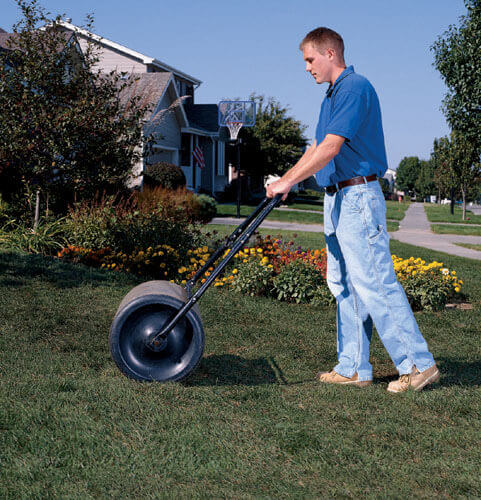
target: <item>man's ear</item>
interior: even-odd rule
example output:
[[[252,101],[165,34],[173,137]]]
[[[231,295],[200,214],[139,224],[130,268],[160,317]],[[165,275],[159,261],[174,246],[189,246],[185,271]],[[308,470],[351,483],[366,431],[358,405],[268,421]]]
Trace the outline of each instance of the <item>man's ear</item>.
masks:
[[[331,48],[328,48],[324,50],[327,56],[328,56],[330,60],[334,60],[336,58],[336,54],[335,50]]]

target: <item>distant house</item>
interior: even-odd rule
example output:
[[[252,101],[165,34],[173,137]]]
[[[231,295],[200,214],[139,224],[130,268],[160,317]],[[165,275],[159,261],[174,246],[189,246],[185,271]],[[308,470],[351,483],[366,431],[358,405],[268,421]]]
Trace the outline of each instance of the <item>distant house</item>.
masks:
[[[396,171],[388,168],[385,173],[383,177],[384,178],[389,182],[390,191],[394,192],[394,189],[396,177]]]
[[[162,116],[158,123],[148,123],[149,132],[154,133],[157,137],[154,147],[154,153],[136,166],[136,172],[141,173],[146,165],[159,161],[167,161],[180,166],[186,176],[188,188],[197,192],[206,192],[212,195],[223,190],[228,182],[225,166],[225,143],[219,140],[219,129],[217,119],[217,104],[195,104],[195,90],[202,84],[200,80],[161,61],[89,32],[68,22],[60,22],[66,30],[75,32],[81,48],[85,50],[89,40],[95,42],[99,49],[99,59],[98,68],[104,72],[116,71],[129,73],[139,77],[138,90],[152,99],[155,109],[152,116]],[[204,169],[197,166],[193,156],[193,152],[197,145],[201,148],[205,162]],[[173,111],[162,113],[170,108],[174,103],[178,104]],[[135,182],[140,183],[141,177]]]
[[[150,116],[151,120],[145,126],[145,134],[153,134],[156,138],[152,153],[133,168],[135,174],[131,186],[142,185],[142,173],[147,165],[160,161],[166,161],[180,166],[186,176],[188,188],[197,192],[205,192],[213,195],[223,191],[229,181],[225,166],[225,143],[219,139],[219,129],[217,119],[217,104],[195,104],[195,90],[202,82],[198,79],[159,60],[148,56],[90,32],[73,24],[68,20],[60,23],[66,33],[66,37],[75,41],[81,51],[85,51],[89,41],[94,42],[98,48],[99,61],[96,69],[106,73],[114,70],[127,73],[137,80],[131,89],[152,105],[154,109]],[[200,168],[194,160],[193,152],[197,146],[202,150],[205,163],[204,168]],[[6,40],[13,35],[0,29],[0,50],[7,50]]]

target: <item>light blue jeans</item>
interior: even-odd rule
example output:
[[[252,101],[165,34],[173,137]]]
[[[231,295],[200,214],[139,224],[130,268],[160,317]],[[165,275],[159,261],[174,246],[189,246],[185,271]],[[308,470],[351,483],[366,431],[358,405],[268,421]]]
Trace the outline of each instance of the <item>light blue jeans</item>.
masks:
[[[434,365],[434,360],[419,329],[404,291],[396,277],[389,247],[389,237],[386,224],[386,208],[383,194],[378,181],[346,187],[332,195],[324,194],[324,227],[327,250],[327,283],[337,302],[337,347],[338,363],[334,370],[345,377],[351,377],[357,372],[359,380],[372,380],[372,367],[369,361],[369,351],[373,322],[384,345],[400,375],[410,373],[414,364],[421,372]]]

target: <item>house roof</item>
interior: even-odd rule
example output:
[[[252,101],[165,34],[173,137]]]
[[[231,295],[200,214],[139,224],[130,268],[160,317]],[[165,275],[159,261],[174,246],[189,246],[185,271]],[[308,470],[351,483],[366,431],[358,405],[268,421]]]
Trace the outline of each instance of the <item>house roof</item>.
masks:
[[[187,104],[185,108],[190,127],[205,130],[211,132],[218,132],[219,128],[218,121],[218,108],[217,104]]]
[[[135,79],[132,85],[124,90],[120,95],[121,102],[126,105],[129,99],[134,96],[140,97],[139,106],[150,106],[150,110],[144,117],[146,121],[153,120],[152,123],[157,123],[157,120],[162,120],[162,116],[166,113],[174,112],[183,128],[189,124],[180,98],[177,91],[172,73],[158,72],[160,73],[134,73],[128,76]],[[171,104],[168,108],[158,108],[157,106],[166,92],[169,92]],[[154,117],[151,113],[155,113]]]
[[[0,48],[2,48],[7,49],[6,42],[6,41],[9,37],[9,34],[4,32],[0,32]]]
[[[121,102],[125,105],[131,97],[136,96],[140,97],[140,104],[146,106],[151,106],[155,107],[160,100],[172,78],[172,73],[160,72],[156,73],[132,73],[129,77],[135,80],[129,88],[127,88],[121,93],[120,98]],[[148,114],[147,118],[149,118],[151,113]]]
[[[11,50],[15,48],[15,39],[19,36],[14,33],[8,33],[1,29],[0,34],[0,48],[7,50]],[[57,51],[62,52],[65,48],[65,47],[69,42],[75,35],[72,33],[60,32],[60,36],[65,39],[65,46],[63,43],[58,47]],[[12,45],[8,47],[7,40],[11,40]]]
[[[7,32],[0,27],[0,33],[5,33]]]
[[[128,48],[122,45],[90,32],[89,31],[72,24],[65,21],[60,21],[61,25],[68,30],[78,33],[86,37],[108,46],[136,58],[141,60],[145,64],[150,64],[163,70],[172,73],[177,76],[185,79],[196,85],[200,85],[202,81],[167,64],[159,60]]]

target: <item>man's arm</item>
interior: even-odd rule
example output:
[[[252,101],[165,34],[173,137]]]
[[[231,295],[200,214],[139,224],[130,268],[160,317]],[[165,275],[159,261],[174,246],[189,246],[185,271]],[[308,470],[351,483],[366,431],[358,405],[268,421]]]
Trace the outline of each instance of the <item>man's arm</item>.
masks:
[[[332,134],[327,134],[325,138],[319,145],[310,147],[296,165],[287,172],[278,180],[268,185],[266,189],[267,197],[272,198],[277,194],[284,193],[283,200],[287,197],[287,194],[294,185],[306,179],[314,174],[321,169],[338,154],[341,147],[346,138]]]

